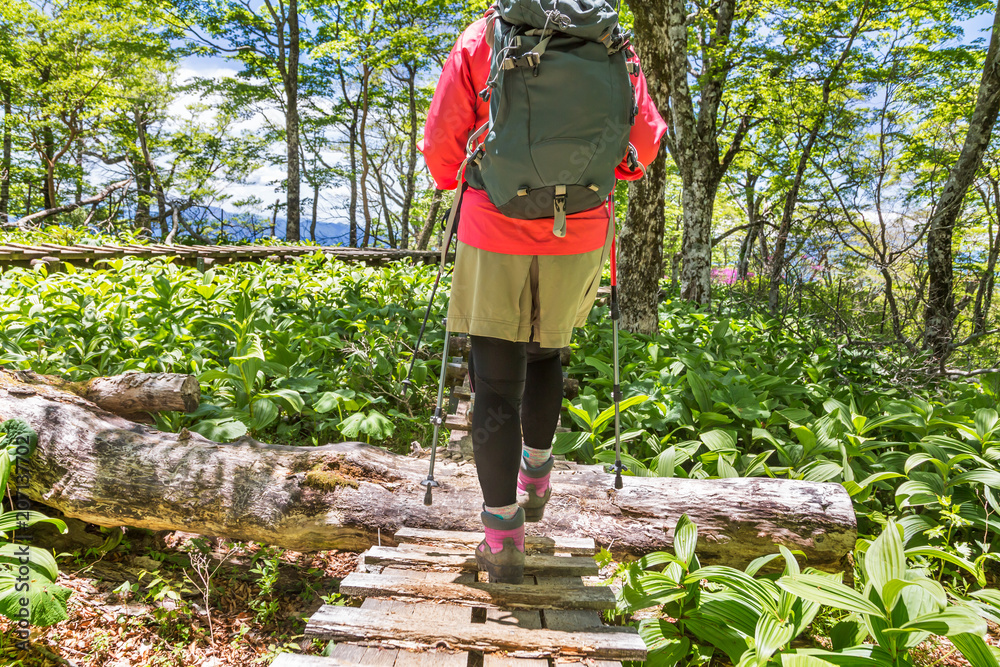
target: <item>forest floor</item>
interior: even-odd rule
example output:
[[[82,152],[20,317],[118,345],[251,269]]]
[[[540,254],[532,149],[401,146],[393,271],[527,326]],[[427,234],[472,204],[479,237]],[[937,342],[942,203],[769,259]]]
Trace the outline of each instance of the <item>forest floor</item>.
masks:
[[[59,584],[73,591],[68,603],[68,619],[49,627],[31,629],[31,651],[19,650],[13,624],[0,616],[0,665],[22,667],[266,667],[281,651],[322,654],[326,642],[305,639],[302,634],[307,619],[324,603],[345,604],[358,603],[338,596],[339,581],[357,567],[358,553],[338,551],[306,553],[267,548],[252,543],[224,542],[184,533],[129,529],[119,545],[103,554],[96,548],[77,549],[60,558]],[[956,667],[969,665],[946,639],[933,637],[914,650],[915,664],[921,667]],[[206,612],[204,597],[191,580],[202,585],[197,566],[201,552],[208,556],[213,601]],[[1000,627],[990,624],[990,643],[1000,646]],[[827,638],[812,636],[813,646],[830,646]],[[87,531],[97,538],[96,527],[88,526]],[[727,662],[713,662],[713,667],[726,667]]]

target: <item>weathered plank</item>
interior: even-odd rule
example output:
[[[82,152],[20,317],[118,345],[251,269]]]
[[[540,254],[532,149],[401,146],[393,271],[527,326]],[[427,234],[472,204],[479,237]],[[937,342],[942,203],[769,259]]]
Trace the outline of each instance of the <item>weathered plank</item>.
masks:
[[[543,612],[544,620],[544,625],[547,629],[572,632],[602,626],[603,624],[599,615],[596,611],[588,610],[564,610],[547,610]]]
[[[357,572],[349,574],[340,584],[340,594],[360,597],[393,596],[486,604],[515,609],[573,609],[596,610],[611,609],[615,607],[615,599],[612,590],[605,586],[583,586],[579,579],[577,585],[560,585],[536,586],[533,582],[520,585],[477,582],[469,574],[448,572],[429,573],[439,576],[430,578],[426,572],[397,570],[392,573],[373,574]]]
[[[399,649],[391,648],[387,649],[375,647],[369,647],[347,644],[339,644],[332,651],[330,657],[346,661],[350,660],[359,665],[370,665],[376,667],[391,667],[395,665]]]
[[[542,624],[541,614],[536,610],[513,610],[494,608],[486,609],[486,624],[493,624],[531,629],[542,629]]]
[[[481,650],[485,652],[508,652],[514,657],[536,657],[570,655],[610,659],[645,660],[646,648],[634,628],[600,626],[581,632],[563,632],[544,629],[531,629],[498,623],[446,622],[431,614],[427,607],[443,607],[447,605],[426,605],[410,617],[389,611],[324,605],[310,619],[305,629],[305,636],[340,641],[377,641],[387,646],[437,645],[442,642],[450,647],[466,650]]]
[[[439,650],[418,652],[400,649],[391,649],[395,658],[394,663],[370,662],[366,656],[370,655],[378,657],[378,653],[368,653],[368,651],[380,651],[384,649],[368,648],[350,644],[339,644],[334,648],[335,653],[343,647],[351,647],[355,649],[362,649],[360,653],[351,652],[348,657],[316,656],[286,653],[281,654],[271,663],[271,667],[350,667],[367,666],[375,664],[388,664],[397,667],[467,667],[469,660],[468,652],[448,652]]]
[[[397,542],[406,543],[443,545],[454,545],[460,547],[475,548],[483,538],[483,534],[479,532],[455,531],[414,528],[405,526],[396,531],[394,538]],[[596,544],[592,538],[584,538],[559,536],[555,537],[527,535],[525,539],[526,551],[533,552],[553,553],[557,551],[577,556],[590,556],[596,553]]]
[[[478,566],[473,553],[460,553],[429,549],[424,551],[398,549],[386,547],[373,547],[362,554],[362,563],[366,566],[386,566],[420,568],[435,570],[458,569],[469,571],[478,571]],[[599,574],[598,566],[592,558],[573,556],[558,556],[546,554],[532,554],[525,557],[525,573],[556,576],[583,576]]]
[[[487,654],[484,656],[483,667],[548,667],[549,663],[547,659],[515,658],[506,655],[492,654]]]

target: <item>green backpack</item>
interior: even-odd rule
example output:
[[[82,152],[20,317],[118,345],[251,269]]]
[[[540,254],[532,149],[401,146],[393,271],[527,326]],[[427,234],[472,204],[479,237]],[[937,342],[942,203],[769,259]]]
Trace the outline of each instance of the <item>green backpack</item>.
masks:
[[[638,164],[628,139],[638,111],[630,75],[639,73],[625,59],[630,50],[629,35],[620,29],[616,8],[605,0],[497,0],[493,25],[487,27],[487,38],[492,40],[491,67],[487,87],[479,94],[491,104],[484,142],[469,160],[464,176],[470,187],[485,191],[492,203],[506,216],[522,219],[554,217],[553,233],[560,238],[566,234],[566,215],[597,207],[611,194],[615,181],[615,169],[626,156],[635,169]]]

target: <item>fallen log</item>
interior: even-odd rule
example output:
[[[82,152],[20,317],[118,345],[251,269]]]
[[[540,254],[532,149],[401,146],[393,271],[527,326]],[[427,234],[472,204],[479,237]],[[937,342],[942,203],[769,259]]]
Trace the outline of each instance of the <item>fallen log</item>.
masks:
[[[22,418],[39,434],[38,450],[23,466],[29,481],[20,488],[28,497],[62,511],[65,515],[103,526],[133,526],[159,530],[175,530],[268,543],[300,551],[367,548],[378,540],[391,544],[391,535],[401,527],[479,531],[481,498],[474,464],[438,460],[433,507],[422,505],[427,462],[352,441],[312,448],[264,444],[248,437],[229,443],[217,443],[184,429],[179,433],[162,432],[109,413],[87,400],[54,387],[21,382],[14,373],[0,370],[0,419]],[[528,525],[529,534],[590,537],[617,553],[637,555],[670,547],[676,519],[686,512],[698,526],[701,561],[743,566],[755,557],[775,552],[778,544],[805,552],[808,565],[836,571],[856,540],[856,521],[850,497],[840,485],[760,478],[706,480],[626,477],[624,490],[613,490],[611,477],[600,467],[560,462],[553,474],[554,495],[542,523]]]
[[[15,372],[13,377],[26,385],[49,385],[84,398],[109,412],[131,419],[140,413],[174,411],[193,412],[200,404],[200,384],[195,376],[175,373],[127,373],[115,376],[94,378],[83,382],[73,382],[55,376],[43,375],[28,371]]]

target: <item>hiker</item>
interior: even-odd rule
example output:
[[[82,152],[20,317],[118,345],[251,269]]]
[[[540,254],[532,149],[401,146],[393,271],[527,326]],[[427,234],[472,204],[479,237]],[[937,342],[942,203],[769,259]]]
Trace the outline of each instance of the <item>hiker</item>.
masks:
[[[501,0],[463,32],[446,60],[430,108],[420,149],[439,189],[459,189],[458,240],[447,321],[448,331],[470,334],[469,380],[475,395],[471,424],[474,457],[482,491],[485,538],[476,550],[477,561],[493,582],[522,583],[524,563],[524,521],[540,521],[551,494],[552,443],[563,400],[563,379],[559,350],[570,343],[574,327],[582,327],[591,311],[614,236],[612,190],[615,180],[638,180],[655,157],[666,126],[649,96],[637,58],[617,26],[617,12],[604,0],[570,3],[547,0]],[[597,141],[530,146],[529,126],[538,135],[546,123],[563,135],[591,123],[599,136]],[[570,61],[561,50],[578,47],[599,54],[592,67],[607,67],[614,53],[621,71],[616,80],[605,69],[559,78],[559,67],[591,66],[581,60]],[[571,176],[571,184],[532,188],[523,184],[547,171]],[[601,30],[601,41],[585,45],[563,32],[592,20],[594,34]],[[533,12],[545,19],[543,24],[511,26]],[[522,163],[503,164],[504,155],[523,154]],[[531,121],[514,117],[530,104]],[[579,6],[599,8],[596,14],[581,16]],[[500,118],[489,127],[491,104]],[[491,74],[493,48],[500,52]],[[504,199],[503,212],[490,198]],[[501,90],[508,81],[517,88]],[[509,195],[496,194],[506,186]],[[602,171],[588,176],[586,169]]]

